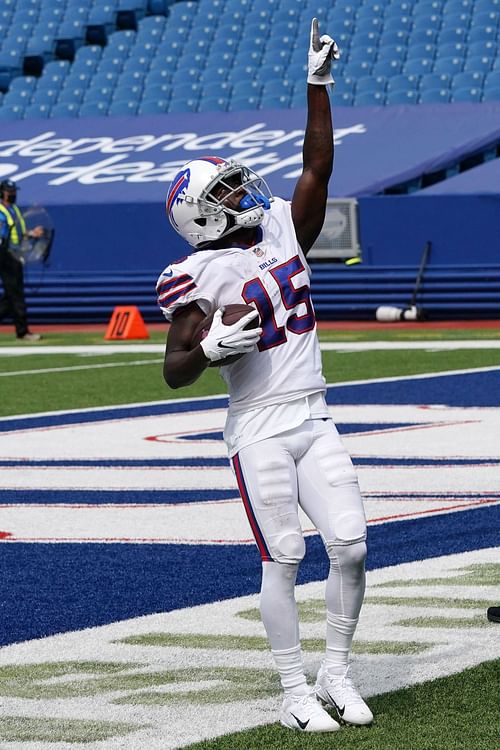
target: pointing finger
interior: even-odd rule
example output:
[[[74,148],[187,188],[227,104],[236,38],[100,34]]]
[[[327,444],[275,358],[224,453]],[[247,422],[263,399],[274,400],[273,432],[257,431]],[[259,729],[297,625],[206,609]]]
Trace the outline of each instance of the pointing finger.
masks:
[[[317,18],[313,18],[311,25],[311,46],[313,50],[317,52],[321,50],[321,45],[319,35],[319,31],[318,22]]]

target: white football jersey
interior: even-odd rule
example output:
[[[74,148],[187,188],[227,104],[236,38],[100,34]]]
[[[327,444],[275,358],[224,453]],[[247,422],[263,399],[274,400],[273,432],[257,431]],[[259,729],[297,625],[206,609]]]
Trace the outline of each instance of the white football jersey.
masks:
[[[196,301],[207,316],[222,305],[245,303],[253,306],[259,311],[263,332],[257,348],[231,365],[219,368],[228,386],[231,414],[295,400],[303,396],[325,390],[314,310],[310,296],[310,270],[296,237],[289,203],[276,197],[262,222],[260,242],[249,248],[208,249],[195,252],[167,267],[160,276],[157,286],[159,304],[167,320],[171,321],[176,309]]]

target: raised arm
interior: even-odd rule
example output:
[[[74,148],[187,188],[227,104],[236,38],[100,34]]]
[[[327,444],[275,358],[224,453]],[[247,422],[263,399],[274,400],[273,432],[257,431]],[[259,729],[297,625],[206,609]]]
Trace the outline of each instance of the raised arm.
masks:
[[[307,90],[308,113],[303,146],[303,171],[297,183],[292,200],[292,216],[298,241],[305,255],[311,248],[323,227],[328,193],[328,183],[332,173],[334,152],[332,119],[327,85],[334,82],[330,71],[332,59],[338,59],[339,55],[336,43],[328,36],[319,37],[318,24],[317,19],[313,19],[311,27],[311,42],[309,52],[309,68]]]

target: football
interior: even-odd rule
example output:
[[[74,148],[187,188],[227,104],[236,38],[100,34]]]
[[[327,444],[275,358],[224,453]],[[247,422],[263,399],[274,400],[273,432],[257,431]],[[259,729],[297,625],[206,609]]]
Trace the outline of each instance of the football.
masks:
[[[249,313],[255,310],[253,306],[241,304],[226,304],[222,319],[223,324],[228,325],[232,325]],[[195,348],[207,334],[213,319],[213,313],[202,320],[196,328],[193,334],[191,348]],[[244,355],[242,354],[235,354],[212,363],[208,366],[216,367],[225,366],[234,363]],[[247,324],[246,328],[256,328],[261,324],[258,315],[254,320]]]

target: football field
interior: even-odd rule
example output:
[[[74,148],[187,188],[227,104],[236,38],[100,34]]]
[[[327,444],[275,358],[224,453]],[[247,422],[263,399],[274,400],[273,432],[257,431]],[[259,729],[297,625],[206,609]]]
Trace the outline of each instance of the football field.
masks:
[[[279,727],[280,689],[258,614],[260,562],[221,440],[227,399],[216,369],[208,370],[195,386],[170,392],[162,382],[164,333],[153,330],[150,340],[104,344],[101,332],[48,333],[38,346],[19,345],[8,334],[0,333],[0,536],[2,614],[0,636],[0,749],[4,750],[138,750],[278,748],[489,750],[497,744],[499,723],[500,625],[488,622],[485,609],[500,601],[500,328],[379,327],[320,332],[330,410],[357,469],[368,519],[367,591],[353,650],[352,675],[376,716],[372,728],[345,727],[333,735],[303,735]],[[301,516],[308,548],[297,586],[305,664],[312,684],[324,647],[323,587],[328,561],[308,518]]]

